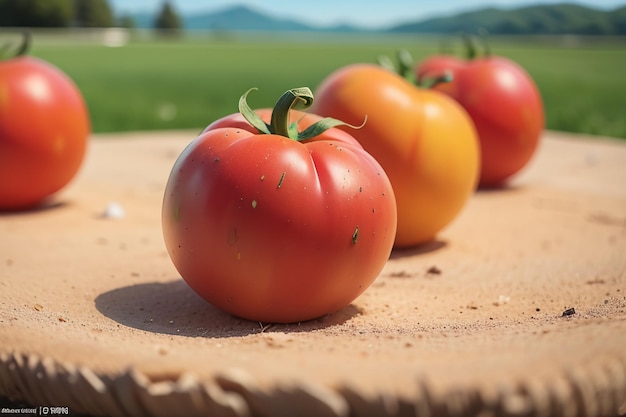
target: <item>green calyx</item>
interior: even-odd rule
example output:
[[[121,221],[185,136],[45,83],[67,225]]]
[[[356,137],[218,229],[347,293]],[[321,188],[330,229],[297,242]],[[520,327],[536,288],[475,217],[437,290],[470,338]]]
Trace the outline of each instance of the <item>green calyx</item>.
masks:
[[[417,81],[413,69],[414,65],[414,61],[409,51],[402,49],[396,52],[397,65],[386,55],[381,55],[377,57],[377,63],[384,68],[401,76],[411,83],[417,85]]]
[[[1,46],[0,47],[0,61],[6,60],[25,55],[30,47],[31,39],[31,35],[29,31],[22,31],[22,39],[20,43],[17,48],[12,47],[15,45],[11,42],[8,42]]]
[[[408,50],[398,50],[396,55],[398,63],[397,67],[389,57],[385,55],[381,55],[377,59],[378,64],[390,71],[397,73],[411,83],[421,88],[425,88],[429,89],[435,87],[437,84],[450,82],[454,79],[451,71],[445,71],[433,77],[425,77],[419,80],[417,80],[414,70],[415,64],[412,56]]]
[[[488,33],[486,29],[480,28],[478,32],[476,37],[465,33],[461,34],[462,38],[465,48],[465,58],[468,60],[472,60],[482,56],[487,57],[491,56],[491,51],[490,46],[488,42]],[[477,46],[477,42],[482,47],[482,51],[479,53]]]
[[[266,134],[274,134],[284,136],[297,141],[303,141],[319,135],[330,128],[343,125],[358,129],[364,125],[366,120],[359,126],[353,126],[334,118],[323,118],[302,131],[298,131],[298,122],[289,122],[289,114],[291,110],[297,107],[301,109],[309,108],[313,102],[313,95],[311,91],[308,87],[289,89],[277,101],[272,111],[271,119],[269,124],[265,123],[258,114],[251,109],[247,102],[247,97],[249,93],[258,88],[251,88],[242,95],[239,101],[239,111],[248,122],[260,132]]]
[[[454,77],[450,70],[446,70],[441,73],[434,76],[426,76],[421,78],[418,83],[419,87],[427,89],[431,89],[442,83],[447,83],[453,81]]]

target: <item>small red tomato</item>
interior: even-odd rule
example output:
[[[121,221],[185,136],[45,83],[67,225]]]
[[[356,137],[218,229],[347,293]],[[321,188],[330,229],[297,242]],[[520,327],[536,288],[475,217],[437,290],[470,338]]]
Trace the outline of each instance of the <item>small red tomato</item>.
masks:
[[[90,129],[90,123],[88,111],[80,91],[68,76],[51,64],[35,58],[23,55],[29,45],[27,36],[18,56],[0,62],[0,209],[9,210],[22,209],[34,206],[62,188],[75,176],[83,161]]]
[[[313,98],[308,88],[287,91],[273,110],[262,110],[255,114],[245,103],[245,94],[240,102],[241,114],[231,115],[212,123],[184,150],[175,163],[165,190],[162,215],[165,242],[171,259],[184,280],[201,296],[212,304],[234,315],[255,321],[288,323],[312,319],[338,310],[348,305],[374,281],[390,255],[396,230],[397,217],[395,199],[389,180],[378,162],[363,149],[351,135],[332,126],[328,119],[290,109],[295,103]]]
[[[490,55],[466,60],[438,55],[427,59],[414,68],[419,81],[429,77],[435,77],[445,71],[451,72],[453,80],[449,82],[437,84],[434,88],[449,95],[462,105],[474,122],[479,136],[482,162],[479,186],[486,187],[500,186],[525,166],[529,162],[536,151],[545,124],[542,100],[539,91],[531,77],[521,66],[506,58]]]

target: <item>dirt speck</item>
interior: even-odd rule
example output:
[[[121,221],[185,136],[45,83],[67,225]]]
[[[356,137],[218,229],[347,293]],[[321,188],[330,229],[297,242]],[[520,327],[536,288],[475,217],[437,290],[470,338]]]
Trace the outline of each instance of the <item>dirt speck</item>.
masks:
[[[436,266],[432,266],[426,271],[426,275],[440,275],[442,274],[442,270]]]
[[[575,308],[571,307],[573,308],[567,308],[567,309],[563,311],[562,316],[563,317],[571,316],[575,314],[576,314]]]

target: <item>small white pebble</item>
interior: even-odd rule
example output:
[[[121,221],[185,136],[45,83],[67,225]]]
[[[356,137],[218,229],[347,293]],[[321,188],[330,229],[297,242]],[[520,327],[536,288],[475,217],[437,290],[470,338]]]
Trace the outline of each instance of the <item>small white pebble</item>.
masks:
[[[109,202],[105,208],[102,214],[102,218],[120,219],[125,217],[125,211],[123,207],[119,203],[115,202]]]
[[[510,297],[508,296],[500,295],[498,298],[497,304],[500,305],[506,304],[510,301]]]

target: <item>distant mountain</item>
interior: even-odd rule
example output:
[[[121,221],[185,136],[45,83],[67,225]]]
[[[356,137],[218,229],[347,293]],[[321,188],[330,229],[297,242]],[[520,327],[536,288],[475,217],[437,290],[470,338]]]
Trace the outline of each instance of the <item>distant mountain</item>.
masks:
[[[608,12],[578,5],[564,3],[562,4],[529,6],[515,9],[508,9],[490,8],[467,12],[448,17],[434,18],[392,27],[387,31],[398,33],[444,33],[473,32],[478,28],[483,28],[492,34],[569,34],[592,35],[626,35],[626,6]]]
[[[236,6],[212,13],[193,16],[188,16],[184,18],[185,28],[190,29],[229,30],[235,31],[242,30],[265,31],[309,31],[315,29],[306,24],[291,20],[275,18],[260,12],[244,6]]]
[[[195,30],[234,31],[316,31],[349,32],[359,31],[359,29],[349,25],[340,25],[329,27],[318,27],[294,20],[277,18],[265,13],[246,6],[234,6],[214,12],[190,15],[182,15],[181,19],[183,23],[184,29]],[[149,29],[153,27],[154,17],[148,14],[140,13],[131,16],[133,19],[137,28]]]
[[[446,17],[433,18],[394,26],[380,31],[392,33],[448,33],[473,32],[482,27],[492,34],[570,34],[593,35],[626,35],[626,6],[610,11],[605,11],[568,3],[531,6],[514,9],[487,8]],[[290,31],[305,32],[309,31],[340,32],[363,32],[367,30],[344,24],[331,27],[318,27],[295,20],[277,18],[255,9],[244,6],[235,6],[214,12],[180,16],[185,29],[195,30],[230,31]],[[142,13],[131,16],[134,20],[137,28],[153,28],[154,16]]]

